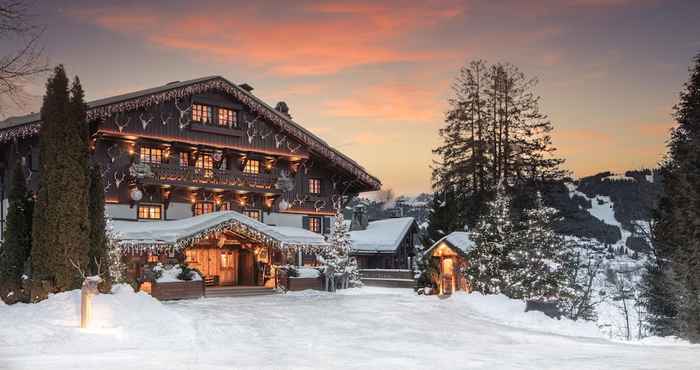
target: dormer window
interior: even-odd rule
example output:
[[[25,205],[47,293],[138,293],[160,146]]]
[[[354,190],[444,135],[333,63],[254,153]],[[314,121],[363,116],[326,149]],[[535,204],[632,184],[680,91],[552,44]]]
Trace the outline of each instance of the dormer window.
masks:
[[[192,121],[205,124],[212,123],[213,119],[213,110],[211,106],[204,105],[200,104],[192,104]]]
[[[218,108],[218,124],[221,126],[230,128],[237,127],[237,121],[236,112],[230,109],[224,108]]]

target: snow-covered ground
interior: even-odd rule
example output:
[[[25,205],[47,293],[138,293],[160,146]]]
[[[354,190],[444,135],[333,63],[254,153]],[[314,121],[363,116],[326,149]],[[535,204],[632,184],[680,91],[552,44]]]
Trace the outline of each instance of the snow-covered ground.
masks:
[[[269,368],[316,369],[582,369],[695,369],[700,361],[700,347],[656,338],[630,344],[610,341],[602,337],[593,324],[552,320],[537,312],[524,313],[522,303],[499,296],[457,295],[447,299],[416,295],[410,290],[378,288],[351,289],[334,294],[309,291],[280,295],[240,298],[217,298],[161,303],[142,293],[134,295],[128,287],[118,287],[116,294],[96,296],[93,329],[78,329],[79,292],[75,291],[56,295],[46,301],[33,305],[0,306],[0,369],[262,369]]]

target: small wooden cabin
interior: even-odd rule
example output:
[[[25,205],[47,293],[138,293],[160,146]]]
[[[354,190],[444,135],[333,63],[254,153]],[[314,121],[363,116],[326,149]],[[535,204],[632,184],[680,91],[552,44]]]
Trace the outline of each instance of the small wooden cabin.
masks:
[[[369,222],[360,229],[351,230],[349,234],[352,246],[351,255],[357,258],[358,264],[361,269],[411,269],[413,265],[413,259],[415,255],[414,249],[415,245],[420,243],[418,236],[418,225],[413,217],[399,217],[380,220]]]
[[[471,288],[468,281],[463,273],[468,266],[469,263],[467,254],[473,249],[475,245],[468,232],[453,232],[439,240],[424,253],[429,256],[438,267],[438,271],[432,278],[434,284],[437,288],[439,295],[450,294],[457,291],[463,291],[470,292]]]

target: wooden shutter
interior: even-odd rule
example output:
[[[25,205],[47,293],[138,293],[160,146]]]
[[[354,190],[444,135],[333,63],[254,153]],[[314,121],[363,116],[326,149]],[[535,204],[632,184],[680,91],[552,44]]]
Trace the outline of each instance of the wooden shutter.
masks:
[[[330,217],[323,217],[322,234],[327,235],[325,234],[330,234]]]

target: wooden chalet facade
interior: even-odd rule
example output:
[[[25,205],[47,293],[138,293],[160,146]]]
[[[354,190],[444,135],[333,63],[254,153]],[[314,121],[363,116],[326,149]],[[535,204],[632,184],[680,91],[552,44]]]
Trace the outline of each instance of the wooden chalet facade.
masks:
[[[360,226],[353,222],[349,234],[352,247],[351,253],[357,260],[360,269],[394,269],[409,270],[413,268],[413,259],[415,255],[415,246],[421,243],[418,234],[418,225],[413,217],[401,217],[372,221]]]
[[[439,240],[428,249],[425,253],[437,267],[435,275],[431,277],[432,283],[437,289],[437,294],[442,295],[450,294],[459,291],[471,292],[471,287],[463,273],[469,264],[468,253],[475,247],[475,243],[471,239],[469,233],[465,232],[453,232]]]
[[[381,183],[358,164],[292,120],[285,103],[278,103],[275,109],[252,94],[248,84],[236,85],[218,75],[181,82],[177,81],[158,87],[89,102],[87,114],[92,134],[92,159],[99,164],[103,172],[107,213],[113,220],[150,221],[179,220],[216,211],[237,211],[265,224],[286,227],[303,228],[319,233],[328,233],[333,220],[333,202],[351,197],[361,192],[379,190]],[[39,176],[39,114],[12,118],[0,123],[0,175],[2,179],[0,221],[4,225],[7,209],[7,195],[14,166],[20,160],[24,165],[30,189],[36,190]]]

